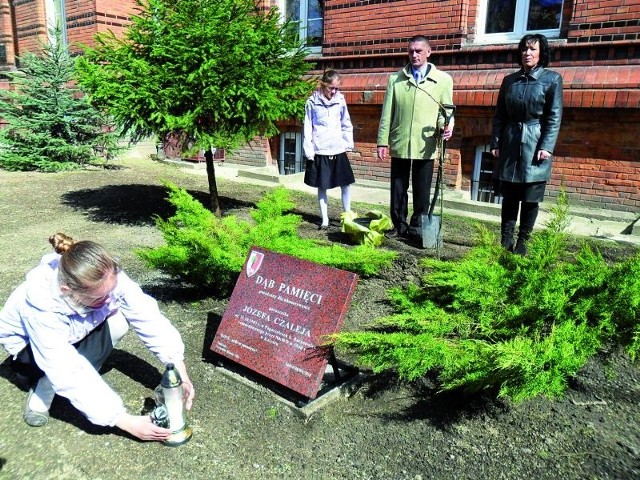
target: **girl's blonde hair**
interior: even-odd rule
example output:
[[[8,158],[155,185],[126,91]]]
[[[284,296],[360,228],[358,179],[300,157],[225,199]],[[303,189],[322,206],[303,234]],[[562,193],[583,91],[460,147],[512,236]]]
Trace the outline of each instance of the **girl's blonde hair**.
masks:
[[[68,286],[71,290],[80,293],[90,290],[101,283],[111,273],[117,274],[120,270],[117,261],[100,245],[92,241],[81,241],[75,242],[73,238],[63,233],[57,233],[49,237],[49,242],[60,256],[58,279],[60,284]]]
[[[327,69],[324,73],[320,81],[320,83],[321,87],[326,88],[330,88],[331,84],[336,80],[340,80],[340,75],[337,71],[332,69]]]

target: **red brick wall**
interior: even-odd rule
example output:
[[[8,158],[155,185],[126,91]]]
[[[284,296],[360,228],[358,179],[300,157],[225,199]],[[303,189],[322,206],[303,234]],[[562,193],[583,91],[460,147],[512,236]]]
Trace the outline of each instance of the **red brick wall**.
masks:
[[[77,44],[80,43],[89,45],[93,43],[93,37],[97,31],[96,26],[96,19],[94,2],[89,2],[81,0],[69,0],[66,2],[67,38],[71,51],[76,51],[80,50]]]
[[[552,178],[550,184],[552,192],[562,185],[574,202],[597,207],[607,206],[616,209],[636,211],[640,208],[640,123],[640,109],[618,110],[597,109],[585,110],[573,109],[565,113],[558,144]]]
[[[14,56],[18,56],[27,51],[37,51],[42,43],[47,41],[48,35],[47,14],[44,0],[1,0],[0,5],[0,42],[7,47],[7,66],[11,69],[15,64]],[[93,1],[81,0],[65,0],[66,16],[67,38],[71,51],[78,51],[78,43],[92,44],[95,33],[109,29],[118,35],[122,33],[136,7],[135,0],[97,0]]]
[[[569,159],[556,158],[552,181],[550,182],[549,195],[554,197],[562,186],[573,203],[599,208],[605,208],[637,212],[640,207],[640,195],[638,187],[640,183],[640,174],[637,167],[637,163],[626,161],[614,161],[604,158],[594,158],[593,156],[582,158],[575,156]]]
[[[67,27],[68,41],[72,50],[78,51],[78,43],[91,45],[96,33],[111,30],[117,35],[122,35],[129,22],[130,16],[136,12],[136,3],[132,0],[97,0],[93,2],[88,2],[84,0],[67,0],[66,12],[67,16]]]
[[[366,0],[359,2],[340,0],[325,0],[325,38],[323,48],[323,56],[338,56],[356,59],[353,65],[354,69],[359,67],[357,59],[363,56],[402,55],[406,52],[406,40],[417,34],[428,35],[432,40],[432,47],[437,50],[443,46],[453,44],[463,29],[460,23],[461,16],[468,6],[468,1],[433,1],[427,2],[423,0],[387,1]],[[379,68],[384,69],[385,65],[381,64]]]
[[[22,54],[29,51],[37,51],[40,47],[41,43],[46,41],[48,37],[44,5],[43,0],[14,0],[13,2],[15,21],[17,27],[14,33],[16,39],[15,50],[15,55],[19,57]]]
[[[564,113],[563,123],[556,148],[552,175],[547,194],[555,197],[560,188],[564,188],[572,204],[631,211],[640,210],[640,109],[585,109],[567,108]],[[450,188],[466,191],[470,190],[473,167],[477,147],[490,143],[491,121],[494,112],[492,107],[480,108],[469,108],[457,116],[454,137],[448,143],[444,170],[446,185]],[[389,177],[389,165],[377,160],[375,138],[380,113],[380,109],[349,106],[354,126],[355,153],[350,156],[356,179],[387,181]]]
[[[109,30],[113,31],[117,35],[122,35],[124,31],[129,23],[129,18],[133,15],[138,13],[139,9],[133,0],[96,0],[96,20],[98,27],[98,31],[101,32]]]
[[[639,18],[640,8],[640,2],[637,0],[601,0],[579,1],[573,0],[574,7],[573,12],[572,23],[607,22],[613,22],[622,20],[635,19]]]
[[[381,162],[377,157],[376,146],[377,132],[380,114],[380,109],[370,105],[349,105],[349,111],[354,129],[354,152],[350,154],[350,158],[354,174],[358,178],[379,181],[388,181],[389,177],[389,166],[388,162]]]
[[[5,45],[6,61],[4,65],[0,65],[0,70],[6,69],[5,65],[14,65],[15,63],[15,50],[12,23],[12,17],[10,4],[10,0],[0,0],[0,44]]]

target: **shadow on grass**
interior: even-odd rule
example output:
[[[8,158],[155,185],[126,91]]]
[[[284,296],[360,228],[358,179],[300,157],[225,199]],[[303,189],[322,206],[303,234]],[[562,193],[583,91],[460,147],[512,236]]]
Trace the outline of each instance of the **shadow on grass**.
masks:
[[[161,377],[161,372],[154,366],[135,355],[123,350],[115,348],[100,371],[102,375],[112,370],[116,370],[130,378],[133,381],[149,389],[153,390],[160,383]]]
[[[62,203],[77,211],[83,211],[91,221],[139,226],[154,225],[156,215],[164,219],[168,218],[175,213],[175,208],[167,201],[168,191],[163,185],[131,184],[129,185],[110,185],[98,188],[84,189],[68,192],[62,195]],[[228,197],[220,197],[220,204],[227,210],[252,207],[253,203]],[[210,205],[210,198],[208,193],[201,191],[191,191],[187,192],[206,207]]]
[[[507,410],[507,405],[489,392],[477,393],[466,393],[459,390],[440,392],[435,382],[427,378],[410,383],[400,380],[392,371],[370,376],[363,381],[360,387],[366,398],[380,399],[392,392],[402,393],[403,405],[408,398],[410,404],[396,410],[393,406],[384,412],[380,412],[378,416],[388,421],[397,421],[410,422],[418,420],[425,420],[440,430],[447,430],[464,419],[491,416]]]
[[[222,321],[222,316],[212,312],[207,313],[207,321],[203,341],[201,358],[206,362],[214,365],[217,363],[218,357],[211,349],[212,344],[218,329]]]
[[[156,300],[162,302],[168,302],[189,303],[212,297],[213,293],[198,286],[194,286],[180,281],[176,279],[171,279],[166,281],[167,282],[140,285],[145,292]]]

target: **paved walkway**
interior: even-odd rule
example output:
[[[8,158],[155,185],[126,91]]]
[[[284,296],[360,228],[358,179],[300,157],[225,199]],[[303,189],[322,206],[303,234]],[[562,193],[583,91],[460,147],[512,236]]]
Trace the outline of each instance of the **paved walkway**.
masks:
[[[570,224],[567,231],[573,234],[602,239],[607,239],[640,245],[640,211],[634,213],[582,207],[570,207]],[[289,188],[315,194],[317,190],[304,184],[303,179],[304,173],[285,175],[279,175],[276,166],[262,167],[252,167],[236,164],[215,162],[216,177],[229,180],[267,186],[283,185]],[[459,191],[445,190],[443,198],[444,216],[448,213],[491,221],[500,222],[500,205],[469,200],[469,195]],[[352,187],[352,201],[381,205],[386,212],[389,204],[389,184],[382,182],[357,180]],[[199,175],[206,175],[204,163],[178,162],[185,169]],[[537,225],[542,227],[550,217],[548,209],[554,205],[549,201],[542,203]],[[340,196],[340,188],[329,190],[329,198],[339,201]]]

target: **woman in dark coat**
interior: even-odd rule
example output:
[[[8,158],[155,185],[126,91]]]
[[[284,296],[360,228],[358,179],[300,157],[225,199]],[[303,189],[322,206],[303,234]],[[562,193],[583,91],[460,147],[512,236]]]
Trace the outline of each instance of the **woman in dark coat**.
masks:
[[[501,181],[500,193],[503,197],[501,219],[501,243],[506,249],[522,255],[526,254],[526,245],[535,224],[540,204],[543,199],[547,181],[550,179],[552,158],[561,123],[563,103],[562,77],[558,73],[546,68],[550,59],[550,51],[546,37],[540,34],[527,34],[520,41],[518,63],[522,68],[517,72],[506,76],[501,85],[492,130],[491,152],[498,160],[497,178]],[[513,238],[519,210],[520,220],[517,244]]]

